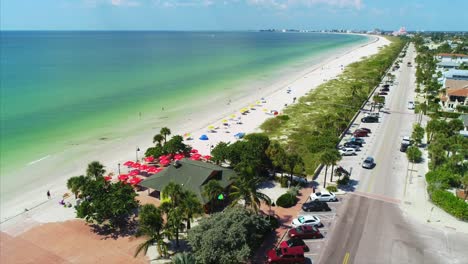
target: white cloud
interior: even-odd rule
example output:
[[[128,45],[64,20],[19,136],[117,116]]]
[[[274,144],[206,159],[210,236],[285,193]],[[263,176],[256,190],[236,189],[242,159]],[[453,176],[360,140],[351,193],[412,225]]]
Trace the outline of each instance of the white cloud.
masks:
[[[262,6],[279,9],[286,9],[292,7],[312,7],[319,4],[342,8],[348,8],[361,9],[363,6],[363,0],[245,0],[249,5]]]
[[[153,0],[153,4],[157,6],[170,7],[186,7],[205,6],[211,6],[215,4],[215,0]]]
[[[129,7],[133,7],[140,6],[142,2],[135,0],[84,0],[82,1],[85,7],[89,7],[93,8],[102,5],[110,5],[116,7],[125,7],[125,6]]]

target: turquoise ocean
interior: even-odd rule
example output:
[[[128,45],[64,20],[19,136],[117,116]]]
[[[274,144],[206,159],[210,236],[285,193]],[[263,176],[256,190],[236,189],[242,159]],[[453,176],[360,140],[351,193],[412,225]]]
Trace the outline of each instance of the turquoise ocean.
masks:
[[[234,94],[239,84],[252,81],[307,58],[313,58],[368,41],[367,37],[344,34],[296,33],[246,32],[55,32],[1,31],[0,37],[0,180],[11,182],[15,179],[7,179],[10,172],[64,148],[72,141],[96,137],[139,118],[141,113],[146,116],[150,113],[161,112],[163,106],[168,111],[189,101],[199,101],[208,95],[229,91]]]

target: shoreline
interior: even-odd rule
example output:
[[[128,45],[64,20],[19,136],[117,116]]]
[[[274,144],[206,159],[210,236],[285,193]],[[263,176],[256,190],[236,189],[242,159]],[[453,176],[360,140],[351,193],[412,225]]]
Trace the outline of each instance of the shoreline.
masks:
[[[389,42],[384,38],[375,36],[374,40],[370,37],[367,43],[361,43],[340,51],[338,55],[331,56],[305,69],[285,77],[274,84],[252,92],[246,91],[227,106],[218,106],[219,111],[214,111],[206,108],[198,113],[187,116],[182,120],[167,120],[160,118],[148,130],[127,138],[118,138],[109,142],[104,141],[92,145],[93,160],[99,160],[105,165],[108,172],[117,170],[117,163],[122,163],[127,160],[133,160],[136,154],[142,157],[146,148],[152,145],[151,139],[154,134],[158,133],[160,125],[173,129],[173,135],[190,132],[195,140],[187,142],[205,155],[209,154],[210,147],[220,141],[234,141],[233,135],[238,132],[250,133],[257,131],[260,124],[271,116],[264,113],[261,108],[273,109],[280,111],[284,108],[284,104],[290,104],[293,97],[300,97],[327,80],[335,77],[341,72],[340,65],[344,66],[361,58],[378,52],[378,47]],[[60,198],[63,193],[68,192],[66,188],[66,180],[73,175],[78,175],[74,169],[70,169],[59,179],[55,179],[54,183],[46,183],[33,191],[24,193],[2,205],[1,223],[3,232],[5,224],[9,226],[21,219],[21,215],[28,215],[28,219],[36,224],[73,219],[75,215],[64,217],[57,217],[54,213],[47,217],[34,217],[36,210],[29,210],[27,214],[19,208],[42,207],[40,211],[49,211],[51,207],[58,208],[54,202]],[[242,116],[242,125],[232,124],[230,133],[207,133],[205,128],[209,125],[219,125],[222,119],[235,112],[239,116],[238,110],[261,98],[265,97],[267,103],[263,105],[246,116]],[[201,134],[207,134],[211,139],[207,142],[197,140]],[[77,161],[70,160],[61,166],[77,167]],[[48,203],[45,193],[49,188],[53,196],[52,201]],[[130,150],[138,145],[142,151],[137,154]],[[292,92],[284,97],[286,87],[292,87]],[[34,201],[20,202],[26,197],[35,197]],[[57,157],[51,156],[42,161],[56,161]],[[64,209],[60,207],[58,211],[63,213]],[[79,169],[84,173],[85,167]],[[220,100],[216,98],[210,101]],[[221,94],[217,96],[222,98]]]

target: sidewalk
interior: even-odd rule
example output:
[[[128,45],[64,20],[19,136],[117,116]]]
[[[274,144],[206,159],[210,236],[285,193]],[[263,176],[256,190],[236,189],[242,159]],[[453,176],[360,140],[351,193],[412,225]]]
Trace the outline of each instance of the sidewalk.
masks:
[[[423,162],[414,165],[412,169],[410,164],[410,170],[408,173],[406,181],[406,190],[402,207],[403,212],[408,216],[412,217],[416,220],[440,229],[456,231],[466,233],[468,233],[468,223],[459,220],[432,203],[427,192],[427,186],[425,178],[425,175],[428,171],[428,164],[429,160],[427,148],[422,149],[423,155]],[[424,116],[422,124],[424,127],[428,120],[426,116]]]

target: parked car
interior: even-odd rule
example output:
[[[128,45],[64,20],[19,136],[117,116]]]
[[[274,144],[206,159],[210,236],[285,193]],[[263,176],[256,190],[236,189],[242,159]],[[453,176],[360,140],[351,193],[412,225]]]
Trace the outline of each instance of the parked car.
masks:
[[[404,144],[402,143],[400,147],[400,151],[402,152],[406,152],[406,151],[409,146],[408,144]]]
[[[356,150],[354,148],[350,148],[346,147],[341,149],[340,148],[339,153],[343,156],[347,156],[356,155]]]
[[[334,201],[338,201],[337,197],[331,192],[325,191],[320,192],[312,193],[309,198],[313,201],[320,201],[327,202]]]
[[[362,143],[359,141],[352,141],[350,140],[348,141],[344,144],[350,143],[348,144],[353,144],[357,146],[362,147]]]
[[[302,239],[298,238],[289,238],[291,239],[287,240],[281,242],[279,247],[282,248],[288,248],[300,246],[303,247],[304,252],[308,252],[309,250],[309,248]]]
[[[408,104],[408,109],[410,110],[414,110],[415,108],[415,103],[413,101],[409,101]]]
[[[288,232],[288,237],[293,238],[310,239],[314,239],[323,238],[323,235],[322,235],[317,227],[309,226],[300,226],[295,228],[291,228]]]
[[[368,117],[370,116],[379,118],[380,116],[381,115],[377,112],[367,112],[369,113],[365,113],[364,116],[364,117]]]
[[[385,88],[381,88],[380,91],[383,92],[389,92],[390,91],[389,87],[383,87]]]
[[[412,141],[409,136],[404,136],[401,143],[407,145],[412,145]]]
[[[370,116],[368,116],[363,118],[362,117],[361,122],[366,123],[377,123],[378,121],[378,117]]]
[[[346,148],[352,148],[356,150],[354,151],[360,151],[360,147],[362,147],[356,144],[354,143],[356,142],[347,142],[345,143],[344,143],[343,147],[342,147],[339,149]]]
[[[365,140],[359,137],[353,137],[348,141],[351,142],[356,142],[362,145],[363,144],[365,143]]]
[[[320,211],[331,211],[331,210],[327,203],[317,200],[312,200],[314,201],[307,202],[302,205],[302,210],[307,212]]]
[[[372,169],[375,165],[374,159],[371,157],[367,157],[364,161],[362,165],[363,168]]]
[[[267,262],[270,263],[305,263],[306,260],[304,256],[304,252],[303,247],[299,246],[296,247],[272,249],[267,252],[267,256],[268,258]]]
[[[389,88],[390,85],[389,84],[385,84],[384,86],[383,84],[383,88]]]
[[[299,217],[292,220],[292,226],[295,227],[301,226],[304,225],[309,225],[318,227],[322,226],[320,219],[318,217],[311,215],[301,215],[303,216],[299,216]]]
[[[384,91],[382,91],[378,93],[378,95],[383,96],[388,95],[388,93]]]
[[[363,127],[361,128],[359,128],[355,131],[366,131],[367,133],[371,133],[371,129]]]
[[[353,136],[356,137],[366,137],[368,136],[368,132],[366,131],[360,130],[356,130],[355,132],[354,130]]]

